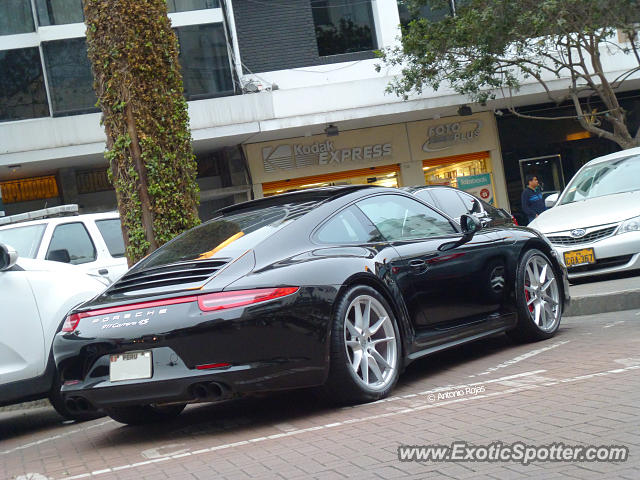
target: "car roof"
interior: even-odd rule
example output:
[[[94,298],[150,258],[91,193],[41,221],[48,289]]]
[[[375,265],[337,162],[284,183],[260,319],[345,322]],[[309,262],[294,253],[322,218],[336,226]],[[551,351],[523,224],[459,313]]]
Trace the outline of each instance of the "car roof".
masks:
[[[294,191],[239,203],[219,209],[216,213],[223,214],[227,214],[242,211],[254,210],[274,206],[286,205],[293,203],[314,203],[319,204],[325,201],[343,196],[359,190],[370,189],[379,187],[368,185],[345,185],[341,186],[333,186],[323,187]]]
[[[600,157],[598,157],[586,163],[585,166],[589,165],[593,165],[613,160],[627,157],[636,155],[640,155],[640,146],[635,148],[627,149]]]
[[[72,215],[57,216],[32,220],[16,222],[0,226],[0,230],[8,229],[26,226],[48,224],[58,224],[76,221],[91,220],[98,220],[119,218],[119,214],[118,211],[112,211],[108,212]]]

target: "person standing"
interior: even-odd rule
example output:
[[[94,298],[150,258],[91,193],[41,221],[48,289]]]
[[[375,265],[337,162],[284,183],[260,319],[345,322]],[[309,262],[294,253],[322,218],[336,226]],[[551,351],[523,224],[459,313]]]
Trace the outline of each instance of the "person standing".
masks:
[[[532,174],[528,174],[525,179],[527,185],[523,191],[521,197],[521,203],[523,212],[527,215],[529,222],[533,221],[536,217],[546,209],[542,193],[537,190],[539,183],[537,176]]]

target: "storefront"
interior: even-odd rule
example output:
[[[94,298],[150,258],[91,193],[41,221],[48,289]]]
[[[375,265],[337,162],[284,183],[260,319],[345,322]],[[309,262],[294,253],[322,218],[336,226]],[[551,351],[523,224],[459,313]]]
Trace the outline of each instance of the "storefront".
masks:
[[[407,129],[411,147],[412,158],[418,160],[423,172],[425,185],[446,185],[469,191],[489,202],[504,208],[509,208],[495,118],[492,112],[484,112],[474,115],[442,118],[408,123]]]
[[[268,196],[292,190],[331,185],[366,184],[395,187],[430,184],[448,185],[468,190],[502,207],[508,207],[501,157],[494,116],[489,111],[474,115],[396,124],[341,132],[336,136],[317,135],[244,145],[252,176],[255,197]]]

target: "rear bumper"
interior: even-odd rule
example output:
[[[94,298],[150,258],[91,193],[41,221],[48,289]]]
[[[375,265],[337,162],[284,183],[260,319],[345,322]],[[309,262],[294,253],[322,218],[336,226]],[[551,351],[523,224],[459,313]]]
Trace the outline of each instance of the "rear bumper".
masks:
[[[215,401],[257,392],[312,386],[324,383],[328,372],[329,342],[331,311],[337,288],[327,287],[303,287],[295,294],[259,304],[214,312],[202,312],[195,302],[172,305],[148,311],[138,318],[135,310],[106,316],[83,318],[74,333],[58,333],[54,341],[54,356],[65,381],[61,391],[66,400],[84,399],[97,408],[131,405]],[[152,357],[152,378],[114,381],[110,380],[110,358],[112,354],[150,350]],[[210,395],[202,394],[207,387],[211,390]],[[218,369],[209,366],[225,364]]]
[[[300,386],[309,386],[323,383],[326,375],[324,365],[310,366],[304,362],[291,361],[287,366],[276,361],[234,366],[207,371],[188,368],[176,355],[172,349],[165,347],[152,350],[154,368],[152,378],[114,382],[110,381],[108,375],[94,378],[96,372],[103,371],[108,364],[108,358],[101,358],[96,362],[84,381],[62,386],[62,392],[65,399],[86,399],[94,408],[147,404],[189,403],[202,401],[211,402],[227,400],[231,398],[262,391],[269,391]]]

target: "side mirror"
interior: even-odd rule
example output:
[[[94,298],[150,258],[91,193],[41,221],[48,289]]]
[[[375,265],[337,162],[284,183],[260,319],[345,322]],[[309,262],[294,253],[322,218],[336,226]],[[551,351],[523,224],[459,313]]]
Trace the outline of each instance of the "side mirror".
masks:
[[[18,258],[18,254],[16,250],[9,246],[4,244],[0,243],[0,271],[7,270],[13,266],[14,266]]]
[[[67,263],[71,263],[71,259],[69,253],[67,249],[61,249],[57,250],[53,250],[48,253],[46,257],[46,260],[54,261],[58,262]]]
[[[461,226],[464,236],[470,235],[470,239],[478,231],[482,228],[481,222],[476,216],[472,215],[462,215],[460,219]]]
[[[549,208],[553,207],[556,203],[559,197],[559,193],[554,193],[545,198],[545,205],[548,209]]]
[[[437,250],[444,251],[452,250],[470,241],[473,237],[482,227],[481,221],[473,215],[465,215],[460,216],[460,222],[463,235],[461,239],[455,242],[449,242],[441,245]]]

